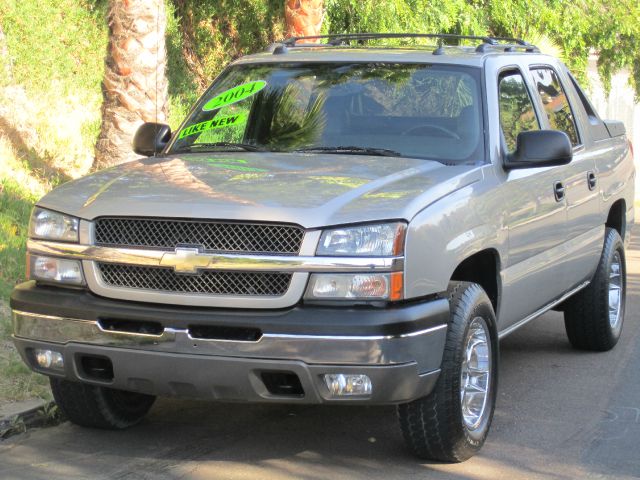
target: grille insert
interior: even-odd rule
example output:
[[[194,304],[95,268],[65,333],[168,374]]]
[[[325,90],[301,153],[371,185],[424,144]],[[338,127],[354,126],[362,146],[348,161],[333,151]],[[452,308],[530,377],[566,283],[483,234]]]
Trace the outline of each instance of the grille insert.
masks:
[[[291,225],[224,223],[210,221],[179,220],[103,217],[95,221],[95,237],[97,246],[127,246],[172,249],[180,245],[202,246],[205,251],[228,252],[241,252],[263,254],[298,254],[305,231],[300,227]]]
[[[292,275],[287,273],[259,272],[239,272],[204,270],[196,275],[177,274],[172,268],[158,267],[151,267],[105,263],[97,263],[103,282],[109,286],[130,288],[154,291],[222,295],[257,296],[282,296],[288,290]]]

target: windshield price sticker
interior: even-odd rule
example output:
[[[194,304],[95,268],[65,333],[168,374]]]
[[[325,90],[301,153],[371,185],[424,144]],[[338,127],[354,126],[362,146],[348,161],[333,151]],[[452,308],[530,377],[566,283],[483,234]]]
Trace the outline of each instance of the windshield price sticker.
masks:
[[[233,104],[253,95],[254,95],[263,89],[268,84],[264,81],[258,80],[260,81],[254,81],[239,85],[223,92],[210,100],[203,106],[202,111],[208,111],[218,109],[225,106]]]
[[[227,127],[241,124],[247,120],[247,113],[239,114],[216,118],[203,122],[192,125],[183,129],[180,133],[178,138],[181,139],[188,136],[214,129]]]

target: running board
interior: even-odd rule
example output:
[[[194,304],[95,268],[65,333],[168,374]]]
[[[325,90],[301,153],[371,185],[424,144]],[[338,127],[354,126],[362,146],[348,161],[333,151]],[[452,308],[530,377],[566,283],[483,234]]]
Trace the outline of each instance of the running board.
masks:
[[[501,339],[548,311],[566,300],[570,297],[590,284],[590,281],[586,281],[576,287],[562,296],[523,319],[503,330],[498,334],[498,338]]]

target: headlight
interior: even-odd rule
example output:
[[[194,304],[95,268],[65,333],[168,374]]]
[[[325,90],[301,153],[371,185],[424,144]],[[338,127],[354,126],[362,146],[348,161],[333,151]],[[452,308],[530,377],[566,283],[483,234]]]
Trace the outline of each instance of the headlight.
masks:
[[[82,269],[81,262],[77,260],[33,255],[28,255],[28,275],[30,279],[39,281],[60,283],[70,285],[76,285],[80,286],[85,284]]]
[[[317,255],[334,256],[385,256],[400,255],[403,251],[406,224],[399,222],[382,224],[347,227],[323,231],[317,250]]]
[[[305,298],[311,300],[380,300],[395,301],[403,299],[403,276],[402,272],[389,273],[325,274],[312,274]]]
[[[29,234],[31,238],[36,238],[50,240],[56,240],[72,242],[79,242],[79,219],[74,217],[37,207],[32,212],[30,224],[30,230]]]

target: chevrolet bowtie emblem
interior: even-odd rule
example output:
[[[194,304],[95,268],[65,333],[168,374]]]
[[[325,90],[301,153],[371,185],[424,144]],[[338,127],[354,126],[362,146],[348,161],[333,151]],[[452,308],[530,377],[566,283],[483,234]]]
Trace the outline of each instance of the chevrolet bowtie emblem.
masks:
[[[202,253],[196,248],[187,248],[177,247],[174,253],[165,253],[160,260],[160,266],[173,267],[177,273],[197,273],[197,270],[210,266],[214,256]]]

